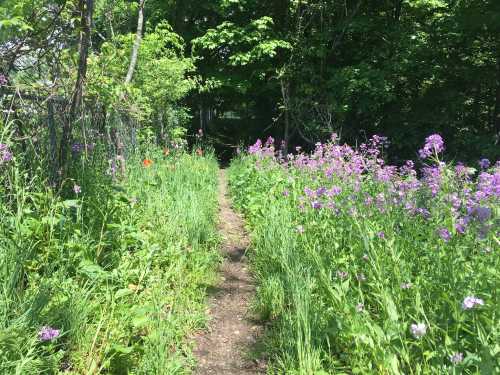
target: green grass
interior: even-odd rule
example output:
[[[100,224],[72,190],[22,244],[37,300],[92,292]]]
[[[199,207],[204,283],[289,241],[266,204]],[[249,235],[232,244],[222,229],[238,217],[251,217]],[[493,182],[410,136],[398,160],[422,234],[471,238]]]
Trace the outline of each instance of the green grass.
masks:
[[[105,174],[105,163],[88,161],[76,167],[73,179],[65,182],[64,200],[43,188],[43,181],[35,179],[29,181],[15,165],[6,166],[1,188],[0,218],[0,374],[55,374],[61,372],[72,374],[188,374],[194,362],[186,336],[206,323],[205,289],[215,281],[218,239],[215,224],[216,215],[217,163],[213,157],[199,157],[183,153],[165,157],[155,150],[148,152],[148,157],[154,161],[152,167],[144,168],[140,157],[129,159],[126,179],[115,181]],[[60,336],[50,342],[42,342],[37,335],[42,326],[50,326],[61,330]],[[82,192],[78,195],[71,191],[74,184],[81,185]]]

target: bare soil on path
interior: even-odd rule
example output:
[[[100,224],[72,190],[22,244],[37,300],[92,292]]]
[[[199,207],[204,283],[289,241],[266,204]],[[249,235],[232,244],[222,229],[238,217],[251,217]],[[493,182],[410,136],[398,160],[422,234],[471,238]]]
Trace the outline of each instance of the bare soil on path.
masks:
[[[222,236],[222,243],[221,250],[226,260],[220,267],[221,279],[219,284],[213,291],[210,303],[210,310],[211,320],[208,331],[202,333],[195,338],[195,348],[194,353],[198,361],[198,366],[193,372],[198,375],[230,375],[265,374],[265,361],[252,359],[250,354],[253,350],[258,338],[262,332],[262,327],[251,315],[249,311],[249,305],[255,291],[255,287],[247,267],[245,252],[249,244],[249,237],[244,227],[244,220],[232,209],[228,189],[225,171],[221,170],[219,176],[219,230]]]

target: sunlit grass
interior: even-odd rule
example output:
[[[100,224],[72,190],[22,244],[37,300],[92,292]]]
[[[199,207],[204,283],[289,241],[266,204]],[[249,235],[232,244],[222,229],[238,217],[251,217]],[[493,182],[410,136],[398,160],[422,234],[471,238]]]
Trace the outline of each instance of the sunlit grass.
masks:
[[[173,374],[188,373],[193,362],[186,339],[187,334],[203,326],[206,322],[205,289],[213,282],[218,256],[216,251],[218,239],[215,227],[216,210],[217,162],[210,155],[202,157],[181,152],[166,157],[156,150],[148,150],[148,164],[142,154],[127,160],[127,177],[111,179],[104,163],[100,168],[80,166],[63,185],[65,198],[59,198],[39,180],[27,181],[14,163],[5,166],[2,188],[0,233],[0,374],[32,374],[64,372],[78,374],[110,373],[115,374]],[[41,336],[42,327],[56,332],[55,336]]]

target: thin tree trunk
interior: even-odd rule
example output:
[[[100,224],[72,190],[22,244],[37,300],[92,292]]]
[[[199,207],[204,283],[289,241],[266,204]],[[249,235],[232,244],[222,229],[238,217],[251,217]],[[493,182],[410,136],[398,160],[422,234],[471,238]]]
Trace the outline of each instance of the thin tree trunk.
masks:
[[[493,119],[494,130],[496,135],[496,144],[500,143],[500,51],[498,52],[499,56],[497,58],[497,82],[495,100],[495,107]]]
[[[137,63],[138,55],[142,39],[144,20],[144,12],[145,0],[139,0],[139,9],[136,33],[134,43],[132,48],[128,70],[124,82],[126,85],[131,83]],[[120,133],[115,124],[111,130],[111,137],[114,143],[117,158],[120,162],[120,171],[122,176],[125,176],[126,170],[124,152],[124,144]],[[123,128],[123,120],[124,120],[128,123],[128,119],[123,119],[124,113],[120,113],[117,117],[120,121],[121,127]],[[125,97],[125,92],[121,96],[123,100]]]
[[[47,121],[49,136],[49,147],[50,169],[50,180],[51,184],[55,184],[57,181],[57,173],[58,169],[57,160],[57,139],[55,123],[53,101],[50,97],[47,102],[47,107],[48,117]]]
[[[72,95],[69,113],[63,127],[60,148],[59,161],[59,165],[63,170],[63,174],[66,166],[69,149],[69,145],[71,138],[72,127],[80,110],[83,96],[83,89],[87,71],[87,62],[89,50],[91,35],[93,8],[93,0],[79,0],[79,8],[81,16],[81,25],[79,47],[79,55],[77,77],[74,90]]]
[[[132,80],[135,69],[137,62],[138,54],[139,50],[142,40],[143,27],[144,21],[144,10],[145,0],[139,0],[139,10],[137,28],[134,44],[132,49],[128,71],[125,80],[125,84],[129,84]]]
[[[396,0],[396,2],[394,10],[394,17],[395,21],[400,21],[402,9],[403,0]]]
[[[290,84],[287,80],[286,83],[283,78],[281,81],[281,87],[282,95],[284,110],[284,120],[285,124],[284,135],[284,145],[283,150],[285,155],[288,154],[290,127],[289,101],[290,91]]]

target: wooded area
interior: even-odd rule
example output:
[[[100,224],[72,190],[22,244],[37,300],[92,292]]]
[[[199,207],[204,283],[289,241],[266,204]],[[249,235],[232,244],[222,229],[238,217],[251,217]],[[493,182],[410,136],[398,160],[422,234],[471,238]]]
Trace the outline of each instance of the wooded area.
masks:
[[[448,140],[448,155],[461,161],[484,157],[498,157],[500,125],[500,4],[494,0],[477,0],[295,1],[273,0],[166,1],[82,0],[78,1],[6,0],[0,7],[0,65],[4,122],[15,119],[13,128],[19,137],[57,145],[57,169],[64,168],[72,139],[80,138],[89,129],[108,133],[108,142],[119,156],[133,142],[135,131],[153,132],[159,143],[179,141],[188,129],[193,136],[200,127],[220,150],[249,142],[258,136],[270,135],[290,146],[310,146],[336,132],[346,141],[361,142],[378,133],[391,139],[390,153],[395,162],[414,156],[414,150],[425,135],[436,131]],[[49,132],[44,125],[51,116],[56,123]],[[50,109],[55,98],[59,105],[52,116]],[[91,116],[102,118],[98,124]]]

